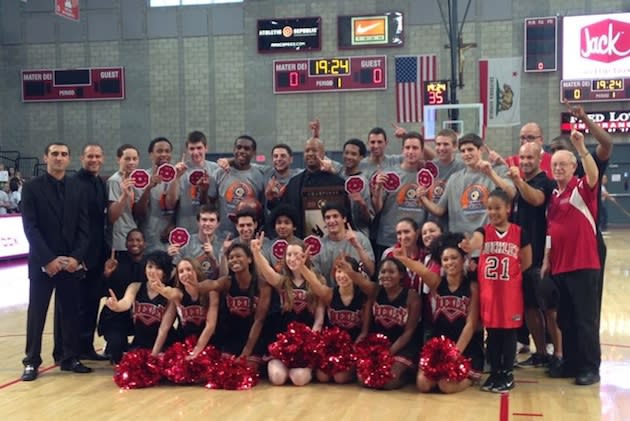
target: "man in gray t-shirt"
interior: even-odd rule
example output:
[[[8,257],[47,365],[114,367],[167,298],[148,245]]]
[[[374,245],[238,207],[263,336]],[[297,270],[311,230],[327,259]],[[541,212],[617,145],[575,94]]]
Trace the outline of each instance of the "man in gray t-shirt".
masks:
[[[346,210],[343,206],[336,203],[328,203],[322,209],[322,213],[327,231],[327,233],[321,240],[322,245],[318,254],[313,257],[313,262],[315,270],[323,276],[331,287],[335,285],[332,272],[335,259],[342,253],[355,258],[363,265],[367,274],[373,276],[375,269],[375,260],[373,251],[368,238],[361,233],[352,230],[347,223]]]
[[[186,145],[186,153],[189,159],[185,159],[186,155],[175,165],[177,172],[176,179],[168,185],[166,197],[166,208],[171,209],[176,208],[176,225],[187,229],[191,234],[197,232],[197,225],[196,216],[201,205],[208,203],[208,196],[211,186],[216,186],[218,167],[216,163],[205,160],[208,150],[206,137],[201,131],[194,131],[188,134]],[[192,180],[197,184],[191,184],[191,175],[200,174],[194,171],[203,171],[203,176],[199,178],[193,176]]]
[[[515,196],[515,189],[511,180],[506,177],[508,169],[504,164],[493,167],[490,162],[482,160],[481,152],[483,145],[482,139],[474,134],[468,134],[459,139],[458,145],[465,168],[451,175],[446,185],[444,193],[437,204],[432,202],[427,196],[428,190],[423,188],[419,188],[419,193],[423,204],[429,212],[437,216],[441,216],[448,212],[449,224],[448,228],[450,232],[472,233],[478,228],[486,224],[488,220],[486,207],[489,193],[496,188],[502,188],[512,200]]]
[[[133,181],[128,177],[137,167],[139,159],[138,149],[131,145],[127,144],[120,146],[117,150],[117,158],[120,169],[107,180],[108,212],[108,237],[111,242],[112,248],[118,251],[126,251],[126,236],[131,229],[138,228],[133,213],[133,208],[138,201],[143,191],[133,186]]]

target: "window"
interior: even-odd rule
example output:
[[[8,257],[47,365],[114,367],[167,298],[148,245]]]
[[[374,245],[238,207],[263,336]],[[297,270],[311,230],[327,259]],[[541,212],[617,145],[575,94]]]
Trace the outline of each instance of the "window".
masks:
[[[241,3],[245,0],[150,0],[150,7],[180,6],[193,5],[213,4],[228,3]]]

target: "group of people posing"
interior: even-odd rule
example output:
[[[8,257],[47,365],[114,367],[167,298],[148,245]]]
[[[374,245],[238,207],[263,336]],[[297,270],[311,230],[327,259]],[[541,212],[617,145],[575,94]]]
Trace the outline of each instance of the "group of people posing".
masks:
[[[400,155],[386,155],[387,135],[381,127],[369,131],[367,142],[352,138],[343,144],[343,164],[327,159],[317,121],[311,124],[313,135],[304,146],[304,170],[292,169],[292,148],[282,143],[271,148],[272,166],[254,164],[257,142],[246,134],[235,139],[233,158],[207,161],[207,138],[199,131],[188,134],[183,159],[171,165],[173,145],[163,136],[150,142],[148,150],[152,165],[145,180],[136,175],[140,152],[134,145],[122,145],[116,153],[120,169],[105,182],[100,176],[105,152],[97,143],[84,146],[80,158],[82,167],[73,178],[65,175],[71,156],[67,145],[56,142],[45,147],[46,174],[24,184],[22,195],[24,229],[31,246],[29,258],[30,296],[23,381],[36,380],[41,360],[41,337],[51,294],[56,288],[54,357],[64,371],[91,372],[79,359],[100,359],[93,346],[95,328],[106,340],[106,358],[117,364],[128,349],[147,348],[157,355],[174,342],[195,335],[196,345],[188,358],[195,359],[210,343],[226,354],[240,356],[274,384],[307,384],[313,377],[322,382],[347,383],[358,379],[354,369],[333,374],[305,367],[291,367],[269,356],[268,345],[294,321],[304,323],[316,331],[330,325],[345,330],[356,343],[371,333],[384,334],[391,343],[392,375],[384,389],[400,388],[414,378],[420,391],[458,392],[480,381],[486,360],[491,370],[480,389],[497,392],[513,389],[517,330],[526,324],[537,348],[527,363],[536,366],[547,365],[550,377],[573,377],[580,386],[599,382],[599,328],[605,247],[596,224],[600,183],[613,144],[608,134],[591,122],[580,106],[569,109],[588,126],[599,145],[590,153],[580,132],[553,141],[549,152],[543,150],[544,138],[539,125],[527,122],[520,131],[521,146],[516,157],[502,158],[473,133],[460,136],[449,128],[439,132],[431,148],[420,133],[395,130],[403,145]],[[452,340],[472,365],[466,380],[434,379],[418,368],[418,355],[427,339],[443,336]],[[545,354],[546,335],[553,344],[554,355]],[[108,297],[97,319],[102,296]]]

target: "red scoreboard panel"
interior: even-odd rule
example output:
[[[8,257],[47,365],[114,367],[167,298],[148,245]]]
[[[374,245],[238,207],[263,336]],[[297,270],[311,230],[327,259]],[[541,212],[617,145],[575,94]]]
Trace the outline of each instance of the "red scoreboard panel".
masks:
[[[273,64],[273,84],[274,94],[281,94],[315,92],[324,92],[374,90],[387,90],[387,59],[385,55],[378,56],[365,56],[321,58],[294,60],[276,60]]]
[[[124,67],[112,67],[110,68],[55,69],[22,70],[22,102],[69,101],[123,100],[125,96]]]

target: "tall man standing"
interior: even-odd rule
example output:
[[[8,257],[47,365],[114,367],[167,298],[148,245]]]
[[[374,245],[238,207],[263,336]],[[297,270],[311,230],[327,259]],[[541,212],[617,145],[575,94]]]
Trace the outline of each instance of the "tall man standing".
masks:
[[[84,274],[82,263],[89,246],[88,215],[84,190],[76,178],[66,178],[66,170],[70,162],[70,151],[68,146],[62,143],[51,143],[45,149],[44,160],[47,166],[47,173],[35,178],[24,185],[22,193],[24,231],[30,245],[28,261],[30,288],[27,314],[26,355],[23,362],[25,368],[22,377],[23,382],[37,379],[38,369],[42,362],[41,355],[42,335],[52,292],[56,289],[56,298],[59,302],[60,324],[62,331],[63,353],[60,366],[62,371],[72,371],[76,373],[87,373],[93,371],[78,360],[79,350],[78,335],[79,329],[77,296],[80,283]]]

